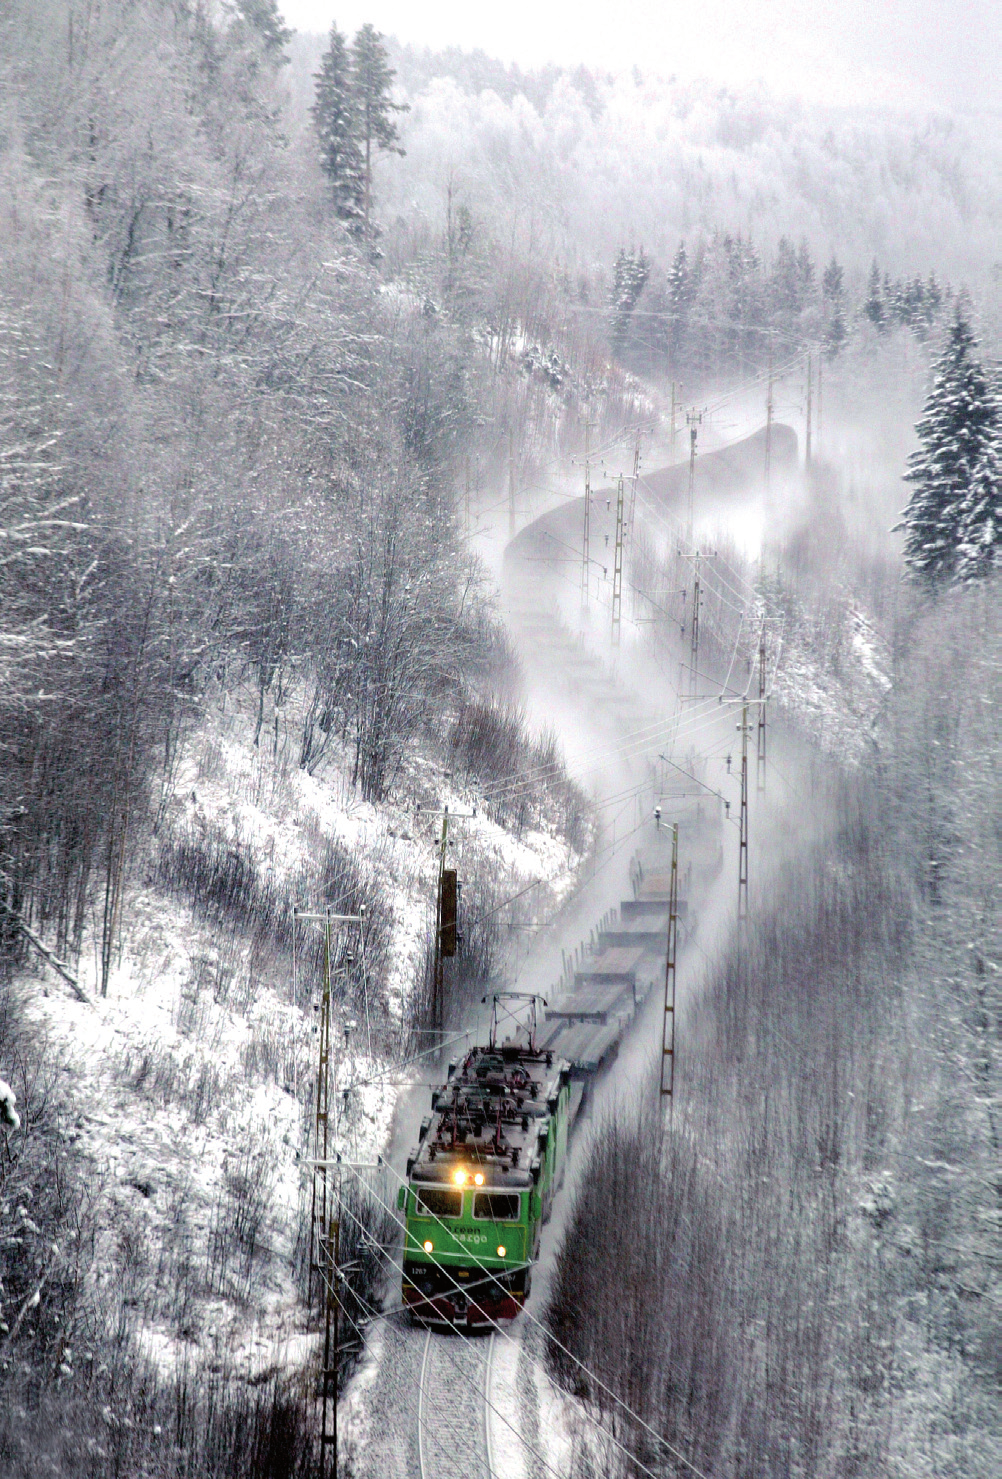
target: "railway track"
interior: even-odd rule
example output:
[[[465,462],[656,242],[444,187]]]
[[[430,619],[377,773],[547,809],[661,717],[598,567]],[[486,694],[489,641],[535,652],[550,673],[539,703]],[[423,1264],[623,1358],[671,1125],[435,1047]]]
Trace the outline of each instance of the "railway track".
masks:
[[[503,1479],[493,1463],[490,1395],[495,1338],[493,1334],[462,1339],[451,1333],[441,1334],[428,1330],[421,1363],[418,1400],[418,1455],[420,1479]]]

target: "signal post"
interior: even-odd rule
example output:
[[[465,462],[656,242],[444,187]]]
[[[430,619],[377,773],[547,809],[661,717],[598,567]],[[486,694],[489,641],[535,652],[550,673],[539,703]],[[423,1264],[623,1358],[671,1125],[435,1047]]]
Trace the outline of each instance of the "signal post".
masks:
[[[446,868],[449,820],[473,819],[477,812],[451,813],[446,805],[441,813],[430,812],[419,806],[418,810],[421,816],[441,816],[442,824],[436,897],[436,921],[435,925],[432,1006],[433,1029],[441,1036],[444,1024],[444,959],[456,956],[458,943],[458,918],[459,887],[457,870]]]

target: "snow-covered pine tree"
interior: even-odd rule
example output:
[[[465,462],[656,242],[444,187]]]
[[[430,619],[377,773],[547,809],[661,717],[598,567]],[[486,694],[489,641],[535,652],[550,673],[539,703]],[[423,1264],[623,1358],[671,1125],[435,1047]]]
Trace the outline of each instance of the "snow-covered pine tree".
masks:
[[[284,64],[290,60],[283,51],[294,33],[285,25],[277,5],[277,0],[236,0],[236,9],[240,18],[260,36],[266,50],[277,60]]]
[[[669,365],[673,372],[678,371],[685,345],[692,294],[689,267],[685,244],[681,242],[674,257],[668,276],[667,290],[668,310],[668,347]]]
[[[628,250],[621,248],[615,262],[610,300],[612,309],[612,343],[614,353],[619,355],[625,347],[632,314],[649,277],[650,265],[642,248],[636,253],[632,247]]]
[[[367,233],[371,208],[372,160],[373,147],[403,155],[405,151],[398,144],[398,131],[391,114],[408,110],[408,105],[392,103],[390,91],[395,72],[389,65],[382,37],[368,22],[360,28],[352,43],[352,79],[358,119],[358,134],[364,155],[363,168],[363,210],[365,229]]]
[[[886,307],[882,294],[880,269],[874,260],[870,271],[867,295],[863,308],[863,314],[874,326],[878,331],[882,331],[886,325]]]
[[[910,458],[906,479],[915,487],[899,528],[905,531],[905,561],[915,575],[933,582],[960,573],[960,567],[982,570],[985,537],[991,550],[997,538],[998,443],[1002,433],[998,402],[981,364],[972,356],[977,341],[963,311],[959,308],[936,368],[933,387],[916,428],[921,446]],[[970,553],[960,554],[962,544]]]
[[[836,356],[844,343],[847,336],[845,317],[844,271],[833,254],[831,260],[824,271],[822,282],[823,306],[825,321],[824,335],[826,348],[832,359]]]
[[[995,437],[988,442],[975,468],[967,495],[961,505],[959,519],[960,534],[957,554],[956,577],[959,582],[968,583],[1002,570],[1002,436],[997,428]]]
[[[801,272],[795,249],[787,237],[781,236],[778,242],[768,285],[768,294],[775,323],[786,327],[799,312],[802,305],[802,293]]]
[[[320,145],[320,164],[332,185],[335,210],[339,218],[356,226],[362,222],[365,193],[365,169],[359,144],[358,121],[354,98],[352,69],[346,39],[334,24],[331,30],[329,47],[322,59],[320,72],[315,75],[315,99],[311,109]]]

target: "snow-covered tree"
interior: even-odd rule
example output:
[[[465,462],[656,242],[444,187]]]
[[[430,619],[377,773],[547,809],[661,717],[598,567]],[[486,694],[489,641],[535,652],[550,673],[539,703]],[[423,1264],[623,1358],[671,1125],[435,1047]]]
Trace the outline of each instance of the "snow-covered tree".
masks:
[[[986,446],[975,468],[967,494],[960,505],[956,575],[958,580],[967,583],[986,576],[1002,568],[1002,438],[997,434]]]
[[[684,242],[680,242],[667,274],[664,296],[665,306],[665,317],[663,329],[663,339],[669,368],[673,374],[678,370],[685,350],[692,293],[689,264]]]
[[[0,1078],[0,1124],[4,1129],[17,1130],[20,1126],[20,1117],[15,1107],[16,1103],[16,1095],[9,1085],[4,1080]]]
[[[321,166],[332,185],[336,215],[343,220],[357,223],[362,221],[367,179],[359,142],[359,121],[355,105],[351,59],[345,39],[334,24],[331,30],[329,47],[322,59],[320,72],[315,76],[315,99],[311,110],[319,140]]]
[[[972,355],[977,342],[962,309],[958,311],[935,371],[934,384],[916,428],[921,446],[910,458],[906,479],[915,487],[899,528],[905,531],[905,560],[914,574],[933,581],[965,571],[981,573],[985,549],[991,552],[997,539],[999,440],[1002,432],[998,402],[982,366]]]
[[[407,105],[393,103],[389,92],[396,72],[388,65],[386,50],[381,35],[368,22],[357,32],[352,45],[353,93],[357,110],[359,143],[364,153],[364,189],[363,204],[365,228],[368,233],[372,194],[372,160],[373,148],[402,155],[404,151],[398,144],[398,132],[392,118],[393,113],[407,111]]]
[[[825,344],[829,354],[833,357],[838,354],[846,338],[844,275],[843,269],[833,254],[829,263],[824,272],[822,281],[825,324]]]
[[[863,309],[863,314],[879,332],[886,326],[886,307],[882,293],[880,270],[875,260],[871,267],[869,278],[867,295]]]
[[[621,248],[615,263],[611,295],[612,317],[612,340],[614,352],[619,354],[624,346],[633,311],[648,280],[650,266],[642,247],[638,252]]]
[[[285,24],[278,9],[277,0],[237,0],[236,9],[241,20],[258,34],[267,52],[284,64],[290,59],[283,52],[293,33]]]

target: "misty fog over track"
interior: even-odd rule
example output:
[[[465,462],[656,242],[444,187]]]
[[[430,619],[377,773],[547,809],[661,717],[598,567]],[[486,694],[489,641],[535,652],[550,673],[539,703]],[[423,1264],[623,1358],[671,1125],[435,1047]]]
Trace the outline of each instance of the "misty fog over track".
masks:
[[[672,673],[657,670],[639,649],[637,624],[623,621],[628,636],[618,651],[610,646],[601,580],[589,620],[579,611],[581,499],[527,525],[505,551],[505,617],[523,666],[527,705],[533,722],[553,728],[569,758],[572,773],[588,786],[599,818],[593,863],[557,919],[537,930],[525,951],[514,988],[552,995],[566,955],[577,949],[603,914],[631,892],[630,860],[654,832],[660,755],[674,753],[697,758],[732,732],[734,720],[730,706],[701,717],[690,738]],[[427,1331],[402,1325],[406,1315],[392,1315],[375,1343],[377,1357],[366,1386],[367,1441],[355,1460],[362,1475],[400,1479],[508,1479],[520,1439],[526,1464],[542,1445],[532,1404],[502,1402],[496,1392],[495,1346],[505,1352],[509,1371],[528,1324],[537,1323],[544,1307],[552,1260],[594,1122],[636,1100],[639,1087],[650,1080],[661,1030],[662,997],[656,984],[623,1040],[618,1057],[594,1087],[589,1117],[572,1140],[566,1182],[547,1228],[526,1311],[498,1336]],[[747,504],[761,501],[762,436],[704,457],[695,513],[723,528],[726,517],[744,518]],[[736,897],[736,842],[727,839],[724,869],[701,907],[700,952],[683,944],[679,953],[679,999],[690,989],[705,947],[733,913]],[[391,1155],[397,1176],[426,1109],[428,1089],[418,1088],[398,1110]],[[688,485],[686,464],[650,476],[656,508],[676,517]],[[523,1359],[522,1389],[529,1389],[540,1346],[534,1337]],[[601,548],[610,522],[604,498],[596,498],[595,539]],[[490,1468],[488,1441],[499,1428],[507,1466]],[[788,468],[795,455],[795,438],[784,444],[780,430],[778,462]],[[400,1262],[390,1266],[391,1296],[395,1302]]]

